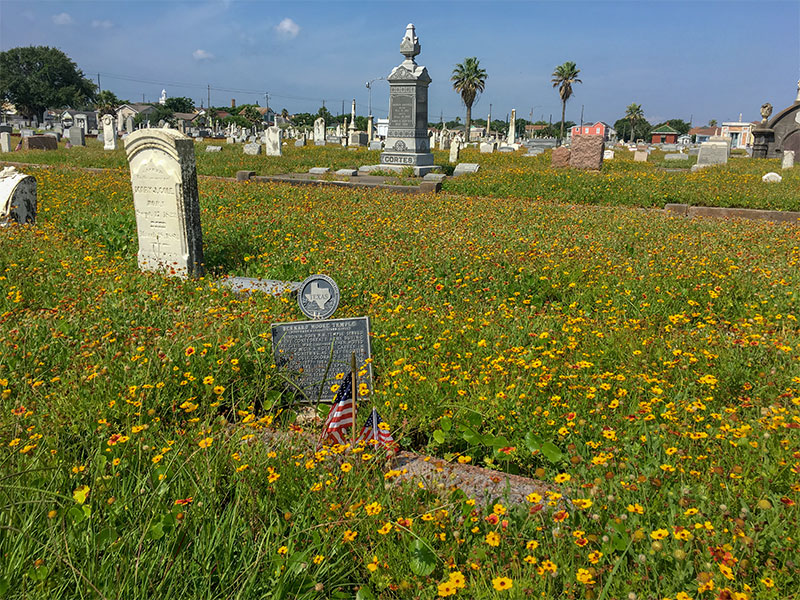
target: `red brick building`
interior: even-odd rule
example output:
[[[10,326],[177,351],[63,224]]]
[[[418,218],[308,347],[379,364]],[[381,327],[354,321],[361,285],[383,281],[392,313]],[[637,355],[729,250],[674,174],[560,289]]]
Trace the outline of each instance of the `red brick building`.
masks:
[[[662,143],[671,144],[676,144],[678,137],[680,134],[677,130],[668,125],[663,125],[651,131],[652,138],[651,143],[656,144]]]

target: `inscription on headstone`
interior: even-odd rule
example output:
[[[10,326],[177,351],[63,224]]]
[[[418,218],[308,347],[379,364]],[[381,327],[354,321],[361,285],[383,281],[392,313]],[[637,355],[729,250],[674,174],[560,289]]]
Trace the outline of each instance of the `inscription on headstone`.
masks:
[[[280,368],[285,368],[293,375],[292,380],[299,395],[305,402],[331,401],[336,394],[329,389],[337,382],[337,375],[349,372],[352,352],[356,354],[356,364],[360,367],[366,365],[361,371],[366,371],[364,375],[359,375],[359,383],[365,383],[372,393],[372,375],[368,317],[273,324],[271,328],[274,363]]]

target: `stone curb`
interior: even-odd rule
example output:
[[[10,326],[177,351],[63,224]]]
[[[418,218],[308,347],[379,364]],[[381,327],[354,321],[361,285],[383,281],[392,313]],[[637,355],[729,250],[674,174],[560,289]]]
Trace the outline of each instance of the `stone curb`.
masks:
[[[787,223],[800,226],[800,212],[737,208],[693,206],[686,204],[666,204],[664,208],[665,213],[692,218],[699,217],[758,220],[780,223]]]

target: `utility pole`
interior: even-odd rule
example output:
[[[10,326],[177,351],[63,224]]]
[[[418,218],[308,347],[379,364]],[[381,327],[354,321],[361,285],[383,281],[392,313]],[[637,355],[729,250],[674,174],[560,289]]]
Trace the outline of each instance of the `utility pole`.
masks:
[[[145,101],[145,95],[143,92],[142,97],[142,102],[144,105]]]
[[[102,91],[100,80],[100,73],[97,73],[98,93]]]
[[[210,97],[210,84],[208,84],[207,87],[207,103],[209,110],[211,106]]]
[[[583,126],[584,116],[584,105],[582,103],[581,111],[580,124],[581,128]]]

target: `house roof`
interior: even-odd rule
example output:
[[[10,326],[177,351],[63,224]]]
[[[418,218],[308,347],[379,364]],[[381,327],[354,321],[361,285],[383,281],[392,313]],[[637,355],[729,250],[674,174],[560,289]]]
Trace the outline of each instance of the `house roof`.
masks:
[[[694,135],[718,135],[720,131],[720,127],[697,127],[690,129],[689,134]]]
[[[127,107],[133,110],[134,112],[139,113],[149,110],[154,110],[153,106],[149,104],[139,103],[127,103],[120,106],[117,110],[118,110],[124,107]]]
[[[655,129],[651,130],[651,133],[672,134],[680,134],[677,130],[670,126],[666,124],[664,124]]]
[[[196,113],[190,113],[176,112],[172,114],[176,118],[185,121],[192,121],[200,115]]]

